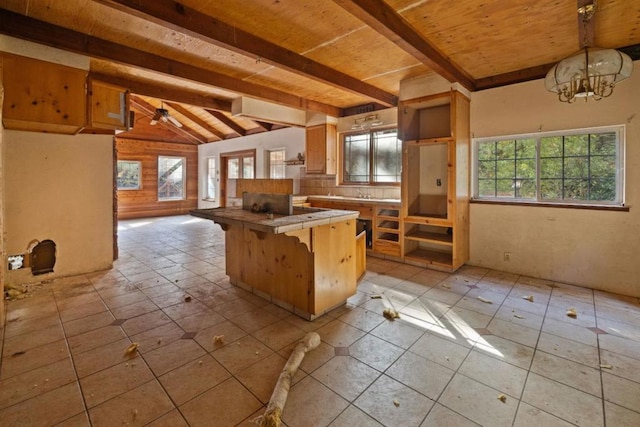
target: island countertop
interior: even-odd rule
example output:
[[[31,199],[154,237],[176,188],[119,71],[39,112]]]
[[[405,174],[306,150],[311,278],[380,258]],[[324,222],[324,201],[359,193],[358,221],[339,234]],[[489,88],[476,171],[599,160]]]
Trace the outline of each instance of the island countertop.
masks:
[[[265,213],[256,213],[237,207],[229,207],[227,208],[197,209],[190,211],[190,215],[202,218],[212,220],[217,223],[226,224],[242,224],[246,227],[258,231],[277,234],[339,222],[357,218],[361,214],[357,211],[335,210],[327,209],[295,207],[293,210],[293,215],[287,215],[273,214],[272,219]]]

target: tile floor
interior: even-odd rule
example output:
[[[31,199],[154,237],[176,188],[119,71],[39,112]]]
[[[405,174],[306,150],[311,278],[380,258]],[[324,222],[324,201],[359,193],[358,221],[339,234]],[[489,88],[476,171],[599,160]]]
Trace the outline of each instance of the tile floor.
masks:
[[[305,426],[640,426],[640,305],[638,299],[468,266],[450,275],[369,257],[367,274],[348,304],[310,323],[229,284],[224,272],[223,231],[211,222],[184,216],[169,218],[123,221],[120,225],[120,258],[112,270],[62,279],[31,288],[33,297],[7,303],[0,374],[0,426],[62,425],[251,426],[250,421],[263,412],[277,378],[294,344],[308,331],[318,331],[322,344],[305,357],[288,397],[283,419],[288,427]],[[402,314],[397,321],[384,320],[381,311],[390,305]],[[132,342],[139,343],[139,353],[128,359],[123,352]],[[565,315],[569,307],[577,309],[577,319]],[[215,335],[225,335],[224,344],[214,344]],[[383,299],[372,299],[371,294],[381,294]]]

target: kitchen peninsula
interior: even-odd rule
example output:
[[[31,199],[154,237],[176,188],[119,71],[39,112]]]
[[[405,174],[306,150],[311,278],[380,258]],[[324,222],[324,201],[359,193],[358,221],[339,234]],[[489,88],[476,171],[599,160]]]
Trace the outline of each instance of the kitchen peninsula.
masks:
[[[344,303],[347,298],[355,294],[359,272],[364,271],[364,235],[358,237],[361,249],[356,251],[356,222],[359,212],[338,210],[305,208],[292,208],[289,215],[261,212],[257,213],[245,208],[232,207],[228,208],[200,209],[190,211],[193,216],[212,220],[221,226],[225,233],[226,271],[231,283],[262,297],[306,319],[311,320]]]

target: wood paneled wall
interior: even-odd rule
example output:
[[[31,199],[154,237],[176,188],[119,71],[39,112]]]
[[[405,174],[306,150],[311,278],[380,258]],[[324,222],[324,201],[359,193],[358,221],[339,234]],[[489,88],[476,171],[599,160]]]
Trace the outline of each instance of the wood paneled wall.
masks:
[[[117,160],[127,160],[140,161],[142,165],[142,188],[138,190],[128,190],[118,191],[118,219],[126,219],[159,216],[178,215],[187,213],[192,209],[197,208],[198,184],[198,157],[197,146],[193,145],[137,140],[121,138],[116,138]],[[166,156],[185,157],[187,161],[186,199],[177,201],[158,201],[158,156]]]

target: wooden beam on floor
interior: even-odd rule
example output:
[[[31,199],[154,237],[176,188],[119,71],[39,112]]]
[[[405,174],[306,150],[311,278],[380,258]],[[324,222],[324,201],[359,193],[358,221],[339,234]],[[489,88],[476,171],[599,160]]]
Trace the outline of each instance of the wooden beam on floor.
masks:
[[[303,76],[376,101],[388,106],[397,106],[397,96],[365,82],[261,38],[172,0],[158,0],[143,2],[136,0],[94,0],[133,15],[186,34],[240,54],[266,61],[275,66]]]

